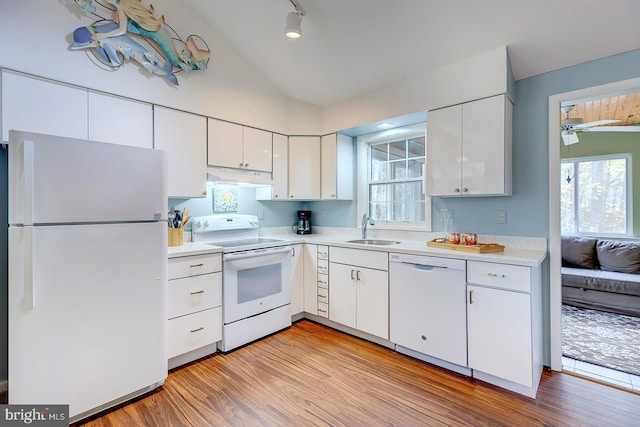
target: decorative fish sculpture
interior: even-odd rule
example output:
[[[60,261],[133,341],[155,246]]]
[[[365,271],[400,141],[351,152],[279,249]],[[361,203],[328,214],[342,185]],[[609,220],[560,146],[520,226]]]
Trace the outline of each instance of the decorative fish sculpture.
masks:
[[[72,49],[95,49],[96,52],[105,62],[114,67],[120,67],[123,63],[123,59],[136,61],[141,64],[148,72],[164,76],[171,83],[178,86],[178,81],[173,71],[174,66],[170,60],[161,57],[145,47],[127,35],[123,35],[111,37],[96,41],[92,39],[93,34],[103,32],[108,32],[113,30],[118,26],[113,21],[106,24],[85,26],[77,28],[73,33],[73,41],[70,47]]]
[[[206,70],[210,55],[210,51],[205,41],[196,35],[190,35],[185,43],[164,20],[164,16],[156,17],[153,5],[146,6],[139,0],[106,0],[106,4],[89,0],[73,0],[86,15],[102,18],[91,25],[78,28],[73,32],[71,49],[93,49],[98,59],[111,67],[118,68],[123,64],[123,60],[132,60],[139,63],[149,72],[163,76],[174,85],[179,85],[175,73],[182,71]]]

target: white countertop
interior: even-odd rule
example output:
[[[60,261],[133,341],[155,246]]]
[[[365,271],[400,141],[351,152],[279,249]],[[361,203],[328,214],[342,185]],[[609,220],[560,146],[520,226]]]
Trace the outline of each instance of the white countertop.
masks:
[[[373,239],[395,240],[401,243],[392,245],[369,245],[354,243],[347,243],[348,240],[359,239],[358,235],[350,232],[322,234],[298,235],[280,230],[268,230],[272,232],[260,234],[264,237],[280,239],[289,244],[296,244],[305,243],[344,247],[348,248],[417,255],[421,255],[499,263],[534,267],[540,265],[547,255],[547,251],[538,249],[516,248],[506,242],[495,242],[505,245],[505,252],[480,254],[456,250],[435,248],[427,246],[428,239],[422,240],[413,240],[401,238],[369,237]],[[182,246],[168,247],[168,258],[212,253],[221,253],[224,249],[209,244],[197,242],[185,242]]]
[[[204,243],[196,242],[186,242],[180,246],[168,246],[168,259],[179,257],[196,255],[216,253],[222,253],[223,248]]]

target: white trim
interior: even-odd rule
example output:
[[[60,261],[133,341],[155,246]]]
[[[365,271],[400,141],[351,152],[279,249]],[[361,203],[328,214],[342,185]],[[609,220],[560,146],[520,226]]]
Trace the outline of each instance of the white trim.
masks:
[[[551,370],[562,371],[562,351],[561,284],[560,193],[560,168],[561,114],[560,105],[564,102],[569,102],[590,97],[604,97],[617,91],[627,91],[631,89],[640,87],[640,77],[627,80],[549,96],[548,115],[549,178],[549,278],[550,286],[549,293],[550,339],[550,358]]]

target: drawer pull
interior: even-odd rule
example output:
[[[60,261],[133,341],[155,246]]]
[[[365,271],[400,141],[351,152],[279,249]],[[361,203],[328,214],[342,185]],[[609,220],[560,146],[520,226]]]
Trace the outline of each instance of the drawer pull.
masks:
[[[327,313],[327,310],[319,309],[318,310],[318,311],[323,313]]]
[[[190,293],[191,295],[195,295],[204,293],[204,290],[200,290],[198,291],[191,291]]]
[[[194,264],[190,265],[191,268],[200,267],[201,267],[205,264],[202,263],[198,263],[200,264]]]
[[[200,327],[195,329],[190,330],[191,333],[193,333],[201,331],[205,328],[204,327]]]
[[[500,278],[504,278],[507,276],[503,274],[493,273],[487,273],[488,276],[493,277]]]

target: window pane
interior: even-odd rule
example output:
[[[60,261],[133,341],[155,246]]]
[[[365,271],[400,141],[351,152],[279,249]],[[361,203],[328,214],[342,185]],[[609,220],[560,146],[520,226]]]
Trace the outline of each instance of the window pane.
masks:
[[[407,161],[403,159],[399,161],[394,161],[389,163],[391,175],[390,178],[395,180],[396,179],[406,179],[408,175],[407,168]]]
[[[387,184],[372,184],[370,187],[369,201],[374,202],[387,202],[388,200],[387,188]]]
[[[578,231],[582,233],[626,233],[626,159],[613,159],[578,163],[578,198],[579,202],[578,223]]]
[[[406,140],[394,142],[389,144],[389,160],[394,160],[403,159],[407,157],[406,150]]]
[[[425,157],[425,137],[420,137],[418,138],[408,139],[408,157]]]
[[[425,162],[424,158],[416,159],[408,160],[407,171],[407,178],[417,178],[423,176],[423,166]]]
[[[566,161],[561,164],[561,231],[565,233],[575,232],[589,234],[599,233],[604,234],[628,234],[628,227],[627,197],[628,191],[627,186],[631,179],[627,174],[627,157],[619,158],[599,159],[580,161]]]
[[[387,180],[387,144],[379,144],[371,146],[371,175],[370,179],[373,181]]]
[[[370,216],[376,221],[387,221],[388,217],[387,213],[388,203],[375,203],[371,202],[370,205]]]

